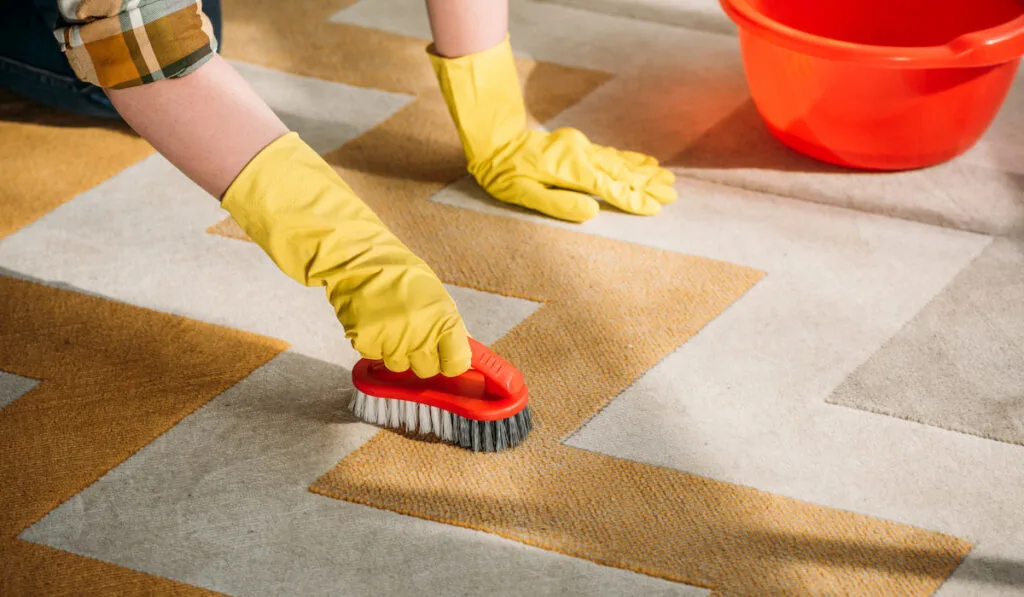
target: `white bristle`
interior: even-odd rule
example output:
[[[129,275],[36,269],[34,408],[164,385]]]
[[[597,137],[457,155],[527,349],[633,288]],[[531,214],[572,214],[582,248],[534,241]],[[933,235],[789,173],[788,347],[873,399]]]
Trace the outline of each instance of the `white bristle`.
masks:
[[[388,418],[387,399],[375,398],[376,416],[376,423],[381,426],[387,426]]]
[[[405,401],[400,401],[393,399],[387,399],[388,405],[388,426],[397,429],[401,427],[401,423],[403,411],[402,404]]]
[[[441,420],[442,410],[437,407],[429,407],[429,414],[431,422],[431,429],[433,434],[440,436],[441,432]]]
[[[378,406],[378,399],[371,396],[366,396],[363,407],[363,419],[373,422],[376,420],[376,413]]]
[[[428,434],[432,432],[430,412],[430,407],[425,404],[418,404],[419,422],[419,432],[422,434]]]
[[[358,417],[363,418],[363,409],[366,399],[366,395],[358,390],[355,392],[354,399],[351,401],[350,406],[351,411]]]
[[[418,404],[407,400],[404,404],[404,426],[407,431],[412,432],[416,432],[418,417]]]
[[[444,411],[441,414],[441,436],[442,440],[450,442],[454,441],[455,437],[453,421],[451,413]]]

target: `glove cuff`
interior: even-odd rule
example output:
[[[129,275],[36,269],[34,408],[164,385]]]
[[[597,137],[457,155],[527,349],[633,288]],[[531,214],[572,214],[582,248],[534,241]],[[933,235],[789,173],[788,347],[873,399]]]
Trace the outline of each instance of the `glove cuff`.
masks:
[[[427,50],[439,85],[457,129],[471,170],[475,165],[491,156],[509,142],[522,134],[526,125],[526,112],[514,58],[508,35],[500,44],[480,52],[456,58],[446,58],[436,54],[431,45]]]
[[[286,275],[307,286],[336,284],[343,278],[355,278],[372,273],[375,266],[361,267],[368,261],[383,254],[399,261],[401,256],[412,265],[415,261],[370,208],[359,198],[326,161],[294,132],[289,132],[269,144],[246,165],[227,190],[222,201],[222,206],[254,242],[261,247]]]

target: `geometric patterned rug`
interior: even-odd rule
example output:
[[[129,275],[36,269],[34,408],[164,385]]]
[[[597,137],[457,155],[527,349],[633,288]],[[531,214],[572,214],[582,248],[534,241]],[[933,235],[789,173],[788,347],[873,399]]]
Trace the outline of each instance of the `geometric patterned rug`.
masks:
[[[738,595],[1024,595],[1024,497],[1009,489],[1024,482],[1024,347],[1018,335],[1023,288],[1013,214],[1023,195],[1013,157],[1021,125],[1004,119],[968,157],[934,169],[852,182],[851,175],[804,163],[772,143],[750,114],[735,38],[727,29],[654,22],[549,2],[512,2],[511,34],[534,126],[578,126],[596,142],[650,152],[676,170],[681,199],[653,219],[606,211],[584,226],[556,222],[494,202],[466,178],[459,143],[423,52],[428,33],[421,3],[410,0],[270,2],[226,2],[223,52],[268,101],[449,285],[472,331],[522,369],[530,386],[538,427],[523,448],[487,457],[374,429],[347,416],[348,370],[356,359],[318,289],[300,288],[281,274],[208,197],[126,129],[55,114],[10,97],[0,98],[0,325],[0,427],[5,444],[0,586],[2,594],[347,594],[476,593]],[[945,189],[947,200],[920,211],[924,195],[879,194],[878,188],[909,189],[915,179]],[[987,193],[989,211],[956,194],[969,182]],[[1016,87],[1003,114],[1024,113]]]

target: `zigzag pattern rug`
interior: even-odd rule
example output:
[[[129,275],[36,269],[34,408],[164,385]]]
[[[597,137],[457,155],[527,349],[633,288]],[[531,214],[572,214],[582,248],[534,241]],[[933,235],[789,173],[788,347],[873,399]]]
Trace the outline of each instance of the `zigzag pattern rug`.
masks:
[[[533,126],[575,126],[599,143],[650,152],[676,171],[681,199],[652,219],[605,211],[585,225],[563,224],[494,202],[466,176],[458,140],[423,51],[430,32],[419,0],[226,2],[223,52],[262,95],[446,281],[474,333],[522,369],[532,389],[538,428],[521,450],[486,457],[377,430],[346,412],[354,354],[318,289],[303,288],[283,276],[212,200],[127,129],[54,113],[9,96],[0,97],[0,427],[5,457],[0,460],[0,595],[468,595],[472,594],[752,596],[779,595],[1024,596],[1024,472],[1024,97],[1019,83],[980,146],[956,161],[919,172],[877,175],[835,171],[782,149],[763,129],[747,94],[735,35],[712,1],[512,1],[511,33]]]

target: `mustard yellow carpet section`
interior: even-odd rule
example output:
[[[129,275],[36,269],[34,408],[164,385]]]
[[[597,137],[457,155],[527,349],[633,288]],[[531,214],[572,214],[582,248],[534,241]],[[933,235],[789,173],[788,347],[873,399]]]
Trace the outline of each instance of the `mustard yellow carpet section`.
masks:
[[[741,266],[590,236],[568,230],[434,204],[427,198],[465,173],[458,141],[423,54],[424,41],[325,22],[339,3],[319,1],[286,4],[269,1],[226,4],[233,38],[226,51],[230,56],[273,68],[351,84],[414,94],[418,99],[374,129],[326,157],[405,242],[430,263],[446,282],[545,303],[494,346],[522,370],[531,388],[538,427],[523,448],[494,456],[481,456],[440,444],[415,441],[389,432],[380,433],[313,484],[311,490],[332,497],[487,532],[608,565],[713,589],[716,595],[930,595],[968,552],[970,544],[950,536],[823,507],[753,489],[567,447],[561,442],[640,375],[722,313],[760,280],[764,273]],[[521,73],[531,75],[527,98],[533,119],[543,122],[606,81],[606,74],[521,61]],[[229,220],[212,227],[211,232],[245,238]]]
[[[0,370],[42,381],[33,390],[0,410],[0,435],[3,439],[4,457],[0,462],[0,563],[0,595],[42,596],[87,594],[101,596],[155,595],[196,596],[216,593],[45,546],[18,540],[17,535],[58,505],[76,494],[205,402],[221,393],[285,347],[281,343],[0,275]],[[0,91],[0,238],[7,236],[152,153],[152,147],[124,125],[60,113]],[[164,335],[180,333],[183,352],[176,352]]]
[[[0,595],[200,595],[208,592],[156,577],[17,539],[18,534],[180,421],[191,412],[238,382],[287,347],[284,343],[246,333],[0,275],[0,370],[41,381],[35,388],[0,410],[0,435],[3,439],[4,457],[0,459],[0,563]]]
[[[0,181],[0,239],[37,219],[82,192],[100,183],[153,152],[150,145],[131,131],[126,125],[71,115],[40,107],[0,90]]]

